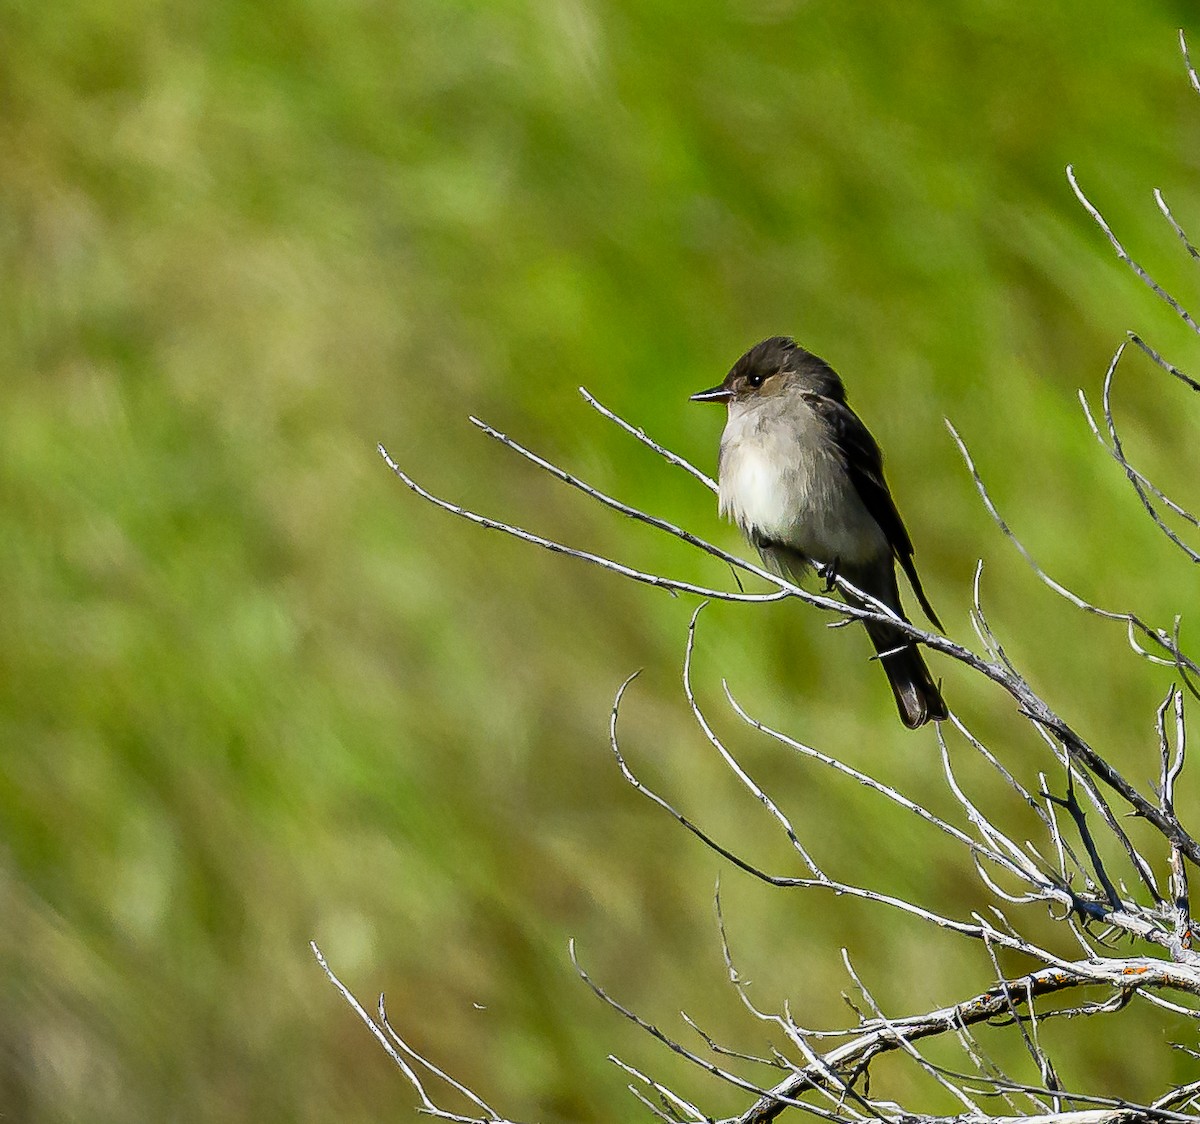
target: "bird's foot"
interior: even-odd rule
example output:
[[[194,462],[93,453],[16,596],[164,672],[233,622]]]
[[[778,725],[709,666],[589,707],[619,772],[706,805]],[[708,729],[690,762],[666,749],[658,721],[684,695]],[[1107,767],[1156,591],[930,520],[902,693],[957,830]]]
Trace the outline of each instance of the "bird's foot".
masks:
[[[818,564],[815,571],[819,579],[824,582],[824,593],[832,593],[836,587],[838,575],[838,559],[832,561],[827,563]]]

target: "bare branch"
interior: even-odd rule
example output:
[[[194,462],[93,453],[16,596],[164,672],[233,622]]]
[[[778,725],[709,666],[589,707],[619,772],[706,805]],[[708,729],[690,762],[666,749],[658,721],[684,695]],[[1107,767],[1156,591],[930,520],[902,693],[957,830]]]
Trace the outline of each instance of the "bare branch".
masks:
[[[628,1020],[676,1054],[713,1076],[735,1087],[755,1093],[761,1097],[775,1095],[694,1053],[667,1035],[656,1026],[618,1002],[594,981],[579,962],[573,939],[569,944],[569,952],[572,963],[581,979],[596,996]],[[776,1097],[781,1108],[791,1105],[823,1117],[832,1118],[830,1113],[813,1105],[795,1101],[788,1096]],[[685,1105],[657,1083],[651,1083],[656,1090],[667,1095],[677,1104]],[[694,1112],[697,1119],[704,1121],[706,1117],[691,1106],[687,1106],[688,1111]]]
[[[641,427],[635,427],[599,402],[587,389],[582,386],[578,388],[585,401],[602,415],[630,434],[664,458],[671,464],[682,468],[714,493],[718,491],[717,482],[682,457],[649,438]]]
[[[419,485],[399,467],[381,444],[377,449],[389,467],[402,482],[419,496],[438,507],[489,530],[496,530],[555,553],[559,553],[588,562],[637,582],[668,590],[673,593],[687,593],[710,599],[745,602],[772,602],[799,595],[812,600],[799,589],[770,576],[747,563],[737,562],[740,567],[768,578],[780,587],[775,592],[762,594],[731,593],[678,581],[627,567],[601,555],[573,548],[507,523],[487,517],[435,496]],[[839,608],[835,602],[828,601],[828,607]]]
[[[1177,823],[1172,823],[1056,714],[1021,681],[1003,683],[1022,704],[1029,719],[1055,738],[1072,759],[1083,765],[1126,800],[1136,812],[1154,826],[1192,862],[1200,866],[1200,845]],[[958,446],[987,509],[1003,533],[1014,545],[1043,582],[1081,609],[1109,619],[1133,622],[1137,619],[1130,614],[1109,612],[1090,605],[1046,574],[999,514],[965,444],[951,423],[947,421],[947,425]],[[1140,876],[1152,886],[1147,868],[1126,840],[1127,850],[1135,860]],[[1158,635],[1137,622],[1144,634],[1153,639],[1159,639]],[[988,675],[1001,681],[997,675]]]
[[[515,452],[551,475],[607,507],[637,521],[645,523],[721,560],[735,568],[748,567],[751,572],[759,571],[760,576],[768,577],[777,585],[780,580],[757,567],[749,566],[737,557],[715,546],[668,521],[641,511],[617,500],[542,457],[473,415],[468,420],[487,435]]]
[[[613,1055],[609,1055],[608,1060],[628,1074],[636,1078],[660,1095],[663,1101],[686,1114],[685,1116],[671,1115],[658,1110],[643,1096],[639,1095],[635,1087],[630,1086],[630,1091],[645,1105],[661,1119],[669,1121],[688,1119],[704,1124],[709,1119],[696,1108],[665,1086]]]
[[[825,876],[800,841],[791,823],[765,791],[754,782],[712,730],[696,700],[691,682],[691,665],[694,648],[696,623],[703,608],[703,603],[693,614],[689,623],[683,673],[683,682],[685,694],[695,720],[709,742],[716,750],[737,778],[768,811],[783,829],[790,842],[814,878],[825,880]]]
[[[1200,1079],[1181,1086],[1154,1102],[1152,1108],[1165,1108],[1196,1096],[1200,1091]]]
[[[1177,221],[1171,211],[1160,189],[1155,188],[1153,194],[1157,205],[1164,216],[1181,241],[1187,252],[1192,259],[1200,261],[1200,251],[1195,247],[1182,227]]]
[[[617,729],[620,707],[625,692],[639,673],[635,672],[622,683],[616,695],[610,714],[610,747],[623,777],[641,794],[668,814],[710,849],[747,873],[768,884],[778,886],[790,886],[802,884],[802,880],[773,876],[759,869],[719,843],[688,818],[681,813],[663,797],[643,783],[632,771],[620,747]]]
[[[1191,62],[1185,31],[1181,28],[1179,32],[1179,38],[1181,51],[1183,56],[1189,79],[1193,88],[1200,94],[1200,79]]]
[[[1153,292],[1179,315],[1192,330],[1200,334],[1200,327],[1182,305],[1155,281],[1146,270],[1137,263],[1128,253],[1099,211],[1091,202],[1079,186],[1072,165],[1067,165],[1066,174],[1071,187],[1080,203],[1107,237],[1117,254]]]
[[[1049,995],[1081,986],[1104,982],[1116,989],[1173,987],[1200,995],[1200,970],[1151,959],[1133,958],[1084,961],[1063,967],[1046,968],[977,995],[956,1005],[869,1027],[849,1043],[825,1053],[823,1063],[841,1072],[900,1047],[899,1037],[911,1043],[930,1036],[953,1033],[961,1026],[972,1026],[1008,1012],[1010,1003],[1027,1004],[1031,998]],[[779,1099],[792,1099],[823,1078],[811,1067],[784,1080],[737,1119],[737,1124],[764,1124],[778,1116],[783,1106]]]
[[[961,1102],[968,1111],[981,1114],[979,1107],[962,1087],[949,1080],[934,1066],[925,1059],[910,1039],[897,1031],[892,1022],[884,1014],[881,1008],[854,968],[847,950],[843,948],[841,952],[844,966],[863,998],[875,1014],[877,1022],[884,1026],[897,1046],[916,1062],[918,1066]]]
[[[1115,354],[1104,379],[1102,394],[1103,410],[1111,446],[1103,440],[1084,393],[1081,389],[1079,396],[1086,418],[1093,433],[1113,458],[1121,467],[1147,513],[1165,536],[1194,562],[1200,561],[1200,554],[1190,548],[1163,520],[1151,500],[1152,495],[1168,506],[1173,511],[1195,526],[1200,526],[1200,520],[1168,497],[1155,485],[1133,467],[1126,458],[1111,407],[1111,390],[1117,366],[1125,346],[1123,342]]]
[[[503,1118],[487,1106],[482,1100],[460,1083],[450,1078],[407,1046],[388,1025],[387,1031],[373,1020],[349,990],[333,972],[316,943],[310,941],[310,947],[324,973],[395,1063],[415,1090],[425,1112],[437,1118],[467,1124],[517,1124]],[[470,1117],[442,1109],[430,1099],[417,1073],[409,1064],[401,1050],[448,1083],[484,1111],[484,1117]],[[389,1034],[399,1045],[399,1050],[389,1039]]]
[[[1159,734],[1161,763],[1160,802],[1163,813],[1171,819],[1177,819],[1174,806],[1175,787],[1184,766],[1186,750],[1186,730],[1183,695],[1174,685],[1156,713],[1156,726]],[[1170,856],[1170,891],[1172,900],[1174,933],[1176,944],[1172,951],[1178,960],[1192,949],[1194,941],[1190,911],[1188,876],[1183,857],[1177,848],[1172,846]],[[1173,707],[1175,722],[1175,751],[1171,753],[1166,728],[1166,714],[1168,707]]]
[[[1192,551],[1174,536],[1169,527],[1165,526],[1150,502],[1148,495],[1152,495],[1182,519],[1194,526],[1200,527],[1200,519],[1168,496],[1143,474],[1131,465],[1125,457],[1115,432],[1115,424],[1106,403],[1105,414],[1115,444],[1110,447],[1103,437],[1093,415],[1085,393],[1081,389],[1079,397],[1088,424],[1098,441],[1122,468],[1138,495],[1144,507],[1158,526],[1182,549],[1191,556]]]
[[[824,765],[875,792],[934,826],[976,854],[1001,866],[1017,877],[1023,877],[1022,870],[995,850],[974,840],[964,832],[890,786],[819,750],[768,726],[748,713],[732,693],[727,682],[722,681],[726,696],[734,712],[749,726],[781,744]]]
[[[1182,382],[1193,390],[1200,391],[1200,383],[1195,380],[1170,363],[1144,341],[1140,336],[1133,332],[1127,332],[1128,338],[1137,346],[1157,365],[1165,371]]]

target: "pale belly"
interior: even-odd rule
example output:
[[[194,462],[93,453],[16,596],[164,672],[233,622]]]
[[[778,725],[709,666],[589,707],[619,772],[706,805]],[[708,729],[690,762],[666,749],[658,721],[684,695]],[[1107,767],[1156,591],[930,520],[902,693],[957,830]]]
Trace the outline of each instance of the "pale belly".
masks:
[[[734,520],[748,538],[764,538],[787,546],[820,563],[871,561],[889,552],[883,533],[862,502],[836,451],[826,445],[827,435],[815,431],[820,422],[813,417],[806,432],[794,417],[787,427],[769,427],[730,420],[722,440],[719,487],[720,512]]]

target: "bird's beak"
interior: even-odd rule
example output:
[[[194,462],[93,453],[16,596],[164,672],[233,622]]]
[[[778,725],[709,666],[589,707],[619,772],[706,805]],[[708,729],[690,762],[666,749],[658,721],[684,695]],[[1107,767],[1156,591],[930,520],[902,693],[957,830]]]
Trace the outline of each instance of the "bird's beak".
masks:
[[[733,395],[732,391],[722,384],[710,389],[691,395],[689,400],[695,402],[706,402],[727,403],[732,399]]]

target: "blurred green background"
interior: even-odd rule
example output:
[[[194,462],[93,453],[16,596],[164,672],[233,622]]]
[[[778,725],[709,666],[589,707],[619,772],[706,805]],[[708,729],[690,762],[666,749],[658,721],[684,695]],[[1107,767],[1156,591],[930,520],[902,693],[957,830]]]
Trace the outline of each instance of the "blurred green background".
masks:
[[[474,412],[612,493],[734,547],[709,494],[585,407],[579,385],[711,472],[722,417],[686,402],[762,336],[791,332],[837,367],[884,449],[930,595],[952,635],[965,641],[975,560],[994,627],[1035,685],[1140,784],[1158,773],[1152,713],[1171,678],[1129,654],[1121,627],[1082,617],[1039,584],[989,521],[940,419],[956,422],[1011,523],[1052,573],[1092,599],[1166,624],[1195,597],[1195,574],[1154,529],[1083,423],[1075,388],[1096,394],[1110,354],[1130,327],[1187,368],[1197,341],[1116,259],[1065,184],[1067,162],[1136,254],[1186,300],[1196,293],[1193,266],[1152,204],[1156,186],[1200,233],[1200,109],[1175,41],[1193,6],[1164,3],[878,5],[757,0],[679,4],[558,0],[157,4],[9,3],[0,16],[0,349],[0,621],[0,1113],[14,1121],[413,1119],[414,1094],[318,972],[309,938],[367,1003],[381,990],[410,1039],[517,1119],[604,1121],[640,1114],[608,1052],[663,1076],[713,1113],[738,1111],[746,1099],[687,1069],[591,997],[568,964],[566,940],[613,995],[679,1035],[681,1007],[727,1044],[760,1053],[772,1036],[746,1014],[725,979],[711,898],[719,874],[732,947],[759,1003],[815,1026],[844,1022],[842,945],[892,1014],[922,1010],[989,985],[985,953],[864,905],[770,890],[728,869],[621,781],[605,744],[614,688],[638,666],[623,729],[631,762],[719,837],[780,873],[800,873],[781,839],[691,724],[677,682],[690,604],[454,520],[407,492],[375,454],[377,440],[435,492],[572,543],[698,582],[729,583],[722,567],[587,503],[472,429]],[[934,732],[906,733],[862,637],[796,605],[709,607],[700,623],[695,682],[717,726],[789,812],[825,868],[962,916],[992,903],[959,855],[857,790],[738,726],[720,699],[721,676],[760,717],[948,809]],[[1135,1005],[1103,1026],[1047,1026],[1064,1083],[1145,1098],[1189,1074],[1158,1014]],[[1116,392],[1131,456],[1162,483],[1194,501],[1194,402],[1138,354],[1128,356]],[[1031,784],[1049,760],[1004,696],[939,659],[951,703]],[[875,1089],[954,1111],[897,1065],[881,1065]],[[1009,801],[955,739],[963,780],[1003,817]],[[1073,948],[1034,910],[1027,922],[1067,955]]]

